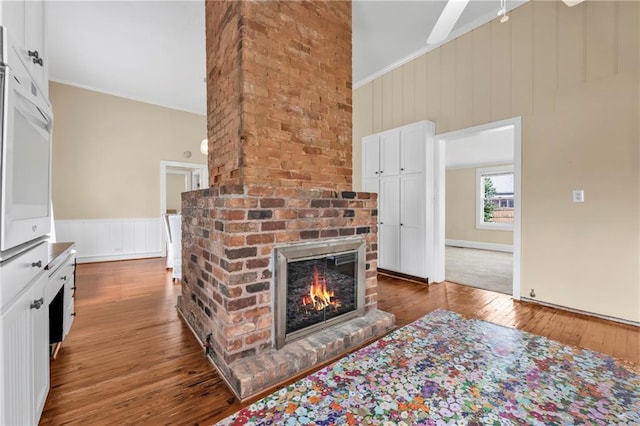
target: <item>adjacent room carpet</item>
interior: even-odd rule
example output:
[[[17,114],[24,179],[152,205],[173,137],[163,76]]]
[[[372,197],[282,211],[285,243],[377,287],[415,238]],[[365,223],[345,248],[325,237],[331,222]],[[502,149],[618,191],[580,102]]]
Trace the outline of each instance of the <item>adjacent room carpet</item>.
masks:
[[[474,319],[466,319],[452,312],[437,310],[366,347],[274,393],[221,421],[221,425],[249,424],[256,425],[333,425],[388,424],[411,425],[462,424],[474,425],[623,424],[640,424],[640,369],[635,365],[592,351],[564,345],[546,338]]]
[[[447,246],[445,248],[445,280],[474,287],[506,294],[513,294],[513,280],[512,276],[513,262],[513,257],[512,253]]]

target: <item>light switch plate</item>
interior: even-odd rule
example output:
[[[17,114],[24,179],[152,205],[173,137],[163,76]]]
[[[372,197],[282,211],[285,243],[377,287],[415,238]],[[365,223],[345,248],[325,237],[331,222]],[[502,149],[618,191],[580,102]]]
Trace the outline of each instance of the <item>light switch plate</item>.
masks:
[[[576,203],[583,203],[584,201],[584,190],[573,190],[572,197],[573,195],[573,202]]]

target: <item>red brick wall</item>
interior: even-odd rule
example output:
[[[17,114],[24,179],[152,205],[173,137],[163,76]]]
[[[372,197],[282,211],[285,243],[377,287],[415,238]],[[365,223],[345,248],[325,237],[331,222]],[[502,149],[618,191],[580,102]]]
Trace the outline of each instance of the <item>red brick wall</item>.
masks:
[[[207,2],[208,97],[210,154],[209,163],[211,184],[241,184],[350,190],[352,185],[351,96],[351,3],[343,1],[274,1],[258,2],[246,1],[232,4],[224,2]]]
[[[239,183],[240,179],[241,111],[240,107],[242,82],[240,71],[240,2],[205,1],[206,19],[207,69],[207,131],[209,142],[208,163],[210,186],[222,181],[229,183]]]
[[[291,188],[245,187],[237,185],[229,185],[183,194],[183,288],[180,308],[202,339],[211,331],[213,348],[218,360],[228,364],[239,358],[253,355],[272,347],[271,329],[273,313],[271,309],[272,279],[270,264],[274,247],[289,243],[344,237],[360,236],[366,240],[366,310],[377,308],[377,194]]]

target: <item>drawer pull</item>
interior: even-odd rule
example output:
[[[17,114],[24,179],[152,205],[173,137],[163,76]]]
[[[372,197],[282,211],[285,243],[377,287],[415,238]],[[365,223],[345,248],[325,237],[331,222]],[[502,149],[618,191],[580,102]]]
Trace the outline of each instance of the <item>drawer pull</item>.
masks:
[[[71,287],[70,290],[76,290],[76,289],[75,285],[74,287]]]
[[[70,316],[75,317],[76,315],[76,313],[71,313]]]
[[[67,279],[67,276],[65,275],[60,278],[60,279],[64,281],[68,280]]]
[[[42,266],[42,262],[43,261],[39,260],[36,262],[32,262],[31,265],[32,267],[36,267],[41,268]]]
[[[30,309],[35,309],[37,310],[41,308],[44,302],[44,298],[39,298],[41,299],[36,300],[30,305]]]

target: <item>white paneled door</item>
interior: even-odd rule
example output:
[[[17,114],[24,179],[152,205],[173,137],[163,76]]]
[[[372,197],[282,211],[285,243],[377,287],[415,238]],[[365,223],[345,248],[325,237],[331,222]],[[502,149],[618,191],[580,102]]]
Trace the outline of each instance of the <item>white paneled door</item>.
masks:
[[[400,198],[401,202],[400,252],[402,253],[401,264],[401,269],[403,273],[416,276],[424,276],[425,272],[424,249],[422,242],[424,239],[424,208],[421,200],[424,196],[423,176],[420,172],[408,175],[404,175],[400,178],[401,194]]]
[[[414,173],[421,173],[425,168],[425,138],[424,131],[421,127],[417,128],[413,128],[409,127],[401,132],[401,171],[403,174]]]
[[[384,269],[399,270],[401,264],[400,261],[400,180],[397,176],[380,180],[379,209],[379,224],[378,228],[379,238],[379,267]]]
[[[377,135],[373,135],[368,137],[363,138],[363,163],[362,167],[363,177],[365,180],[370,179],[377,179],[379,174],[380,159],[379,136]]]
[[[384,178],[399,175],[400,171],[400,149],[399,151],[400,136],[399,132],[387,132],[380,135],[380,178]]]

